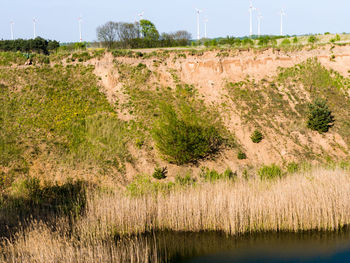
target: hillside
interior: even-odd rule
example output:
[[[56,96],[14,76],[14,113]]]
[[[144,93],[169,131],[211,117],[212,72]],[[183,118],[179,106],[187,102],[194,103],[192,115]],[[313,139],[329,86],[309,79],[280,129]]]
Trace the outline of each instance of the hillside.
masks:
[[[1,80],[2,126],[1,168],[4,184],[9,185],[20,174],[43,177],[44,180],[64,181],[66,177],[90,177],[100,182],[102,176],[120,174],[112,179],[125,184],[138,174],[152,174],[156,167],[167,167],[169,178],[179,174],[198,174],[202,167],[209,167],[221,172],[228,168],[239,171],[254,169],[262,165],[275,163],[285,167],[290,163],[337,163],[348,160],[350,140],[350,107],[349,94],[350,46],[328,46],[290,51],[277,49],[255,50],[168,50],[137,52],[116,51],[111,53],[93,52],[51,56],[49,65],[39,60],[35,66],[24,66],[25,60],[13,59],[3,52],[0,72]],[[213,126],[222,140],[212,154],[208,152],[188,161],[182,162],[171,160],[158,149],[152,131],[162,117],[162,105],[169,105],[184,118],[194,119],[200,127]],[[307,128],[306,121],[308,104],[316,97],[325,98],[336,119],[335,124],[328,133],[320,134]],[[250,135],[257,129],[262,132],[264,139],[258,144],[252,142]],[[238,160],[238,152],[246,153],[247,160]]]

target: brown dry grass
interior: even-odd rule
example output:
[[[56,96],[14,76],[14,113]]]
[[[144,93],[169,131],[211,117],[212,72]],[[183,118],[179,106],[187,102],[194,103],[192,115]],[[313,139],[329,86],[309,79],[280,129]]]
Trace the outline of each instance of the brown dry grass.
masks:
[[[263,181],[256,179],[247,180],[239,179],[235,182],[225,182],[207,183],[187,188],[178,188],[169,193],[161,193],[134,198],[121,194],[105,194],[96,196],[89,201],[86,215],[74,223],[72,231],[68,230],[68,223],[63,221],[58,229],[51,231],[50,227],[37,223],[17,235],[15,239],[2,244],[3,249],[0,254],[0,259],[10,262],[100,262],[105,261],[112,262],[154,262],[158,260],[155,248],[142,238],[132,238],[127,234],[140,234],[150,231],[166,230],[179,231],[223,231],[230,235],[234,235],[252,232],[277,231],[284,231],[295,232],[307,230],[337,230],[350,224],[350,173],[343,170],[316,170],[309,173],[288,176],[274,181]],[[113,241],[115,237],[125,235],[117,244]]]

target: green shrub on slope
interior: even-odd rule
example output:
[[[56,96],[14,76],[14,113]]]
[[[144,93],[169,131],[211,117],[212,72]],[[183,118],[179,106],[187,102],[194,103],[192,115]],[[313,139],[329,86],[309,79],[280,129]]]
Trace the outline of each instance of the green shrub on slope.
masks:
[[[320,133],[324,133],[329,131],[329,127],[330,128],[333,126],[334,122],[334,117],[329,109],[325,100],[318,98],[311,104],[309,104],[309,109],[307,125],[310,129],[317,131]]]
[[[198,159],[203,158],[218,150],[219,147],[223,140],[220,135],[218,130],[214,127],[212,123],[206,123],[196,111],[185,105],[182,105],[179,112],[176,112],[173,106],[164,104],[160,107],[161,117],[156,122],[152,130],[152,136],[160,153],[171,163],[175,163],[179,165],[197,161]]]

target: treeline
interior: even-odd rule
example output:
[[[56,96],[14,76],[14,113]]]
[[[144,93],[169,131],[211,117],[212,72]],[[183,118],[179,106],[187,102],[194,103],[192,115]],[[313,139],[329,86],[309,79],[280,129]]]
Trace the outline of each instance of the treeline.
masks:
[[[226,38],[210,39],[203,39],[198,42],[193,42],[194,44],[199,45],[205,45],[206,47],[215,46],[220,46],[224,45],[237,46],[237,47],[241,46],[245,46],[254,45],[255,43],[259,46],[267,46],[271,45],[272,46],[277,45],[277,40],[283,38],[287,39],[290,36],[271,36],[265,35],[267,36],[262,36],[245,37],[241,38],[228,36]],[[292,43],[296,43],[298,41],[297,38],[294,38]]]
[[[16,52],[18,51],[22,52],[31,53],[31,52],[44,54],[49,54],[50,51],[56,50],[60,46],[58,41],[52,40],[46,40],[40,37],[36,37],[38,38],[25,40],[26,39],[6,40],[0,40],[0,51],[2,51],[9,52],[7,51]]]
[[[191,35],[188,31],[181,30],[171,33],[164,33],[160,34],[153,23],[148,20],[139,20],[141,21],[136,23],[114,22],[111,21],[97,28],[97,38],[103,46],[110,49],[115,48],[146,48],[163,47],[186,46],[191,45]]]

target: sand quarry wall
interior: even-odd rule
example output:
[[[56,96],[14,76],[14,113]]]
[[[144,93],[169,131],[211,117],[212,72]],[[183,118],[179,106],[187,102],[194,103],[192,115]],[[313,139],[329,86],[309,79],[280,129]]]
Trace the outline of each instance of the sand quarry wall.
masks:
[[[158,82],[164,86],[176,86],[170,71],[175,70],[183,83],[193,84],[208,103],[220,105],[227,96],[227,92],[224,88],[227,82],[236,82],[247,79],[261,80],[270,78],[276,75],[279,67],[285,68],[291,67],[308,59],[316,57],[326,68],[336,70],[345,77],[349,77],[350,63],[350,46],[335,46],[327,45],[315,49],[286,52],[274,49],[268,49],[261,51],[252,50],[248,51],[234,51],[226,57],[218,57],[218,51],[208,51],[199,56],[187,56],[174,59],[172,55],[159,65],[154,65],[155,59],[129,58],[115,58],[110,54],[99,60],[90,61],[96,68],[95,72],[100,77],[106,94],[112,102],[117,98],[127,99],[123,93],[123,85],[118,79],[118,74],[113,61],[117,60],[121,62],[136,65],[140,63],[146,64],[150,70],[158,72]],[[201,165],[221,169],[228,166],[236,168],[246,165],[256,165],[274,163],[284,163],[300,159],[299,153],[304,146],[320,156],[325,153],[335,158],[343,159],[348,156],[348,146],[340,135],[335,132],[331,132],[325,135],[321,135],[311,131],[305,134],[298,131],[293,132],[293,137],[297,139],[297,143],[288,136],[281,136],[277,134],[269,127],[263,127],[266,139],[260,144],[251,143],[250,135],[254,127],[243,122],[232,104],[232,110],[226,110],[226,114],[231,115],[225,119],[225,123],[235,134],[239,142],[248,156],[248,160],[242,161],[237,160],[237,150],[227,150],[221,153],[219,157],[211,161],[205,161]],[[155,164],[168,165],[160,159],[153,153],[149,156],[145,153],[138,157],[142,166],[130,168],[130,173],[136,173],[141,170],[145,172],[152,172]],[[170,172],[173,168],[178,172],[183,168],[170,166]],[[335,143],[339,148],[334,147]]]

